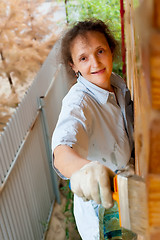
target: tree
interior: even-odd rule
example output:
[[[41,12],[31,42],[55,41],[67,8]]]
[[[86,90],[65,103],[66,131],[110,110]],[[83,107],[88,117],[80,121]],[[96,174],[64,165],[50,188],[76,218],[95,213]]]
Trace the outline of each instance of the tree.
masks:
[[[56,28],[55,22],[51,21],[53,14],[55,10],[55,6],[50,4],[50,8],[46,11],[42,11],[42,6],[44,6],[44,0],[27,1],[21,0],[0,0],[0,47],[1,63],[0,68],[1,76],[6,76],[12,88],[14,87],[13,80],[15,76],[21,82],[27,78],[28,72],[34,72],[38,70],[54,44],[57,38],[56,34],[55,34],[57,26]]]
[[[58,31],[59,31],[57,23],[53,18],[53,16],[57,9],[52,0],[47,3],[43,0],[0,0],[0,132],[22,98],[22,93],[21,89],[29,86],[28,80],[28,76],[32,74],[32,80],[47,56],[58,37]],[[6,90],[9,85],[10,87]]]

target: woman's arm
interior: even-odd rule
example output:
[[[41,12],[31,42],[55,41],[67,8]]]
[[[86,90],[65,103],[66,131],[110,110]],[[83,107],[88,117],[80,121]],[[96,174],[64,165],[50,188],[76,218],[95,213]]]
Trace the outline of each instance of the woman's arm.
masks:
[[[90,161],[79,156],[73,149],[68,146],[64,145],[60,145],[56,147],[54,151],[54,166],[58,169],[61,174],[68,178],[70,178],[72,175],[74,173],[84,166],[85,165],[90,162]]]
[[[113,182],[113,178],[114,174],[111,170],[96,161],[92,162],[86,159],[80,157],[73,149],[68,146],[60,145],[55,148],[54,153],[55,160],[54,165],[65,177],[70,178],[71,184],[71,188],[74,193],[85,200],[94,200],[98,204],[102,204],[106,208],[112,207],[113,205],[112,195],[110,181]]]

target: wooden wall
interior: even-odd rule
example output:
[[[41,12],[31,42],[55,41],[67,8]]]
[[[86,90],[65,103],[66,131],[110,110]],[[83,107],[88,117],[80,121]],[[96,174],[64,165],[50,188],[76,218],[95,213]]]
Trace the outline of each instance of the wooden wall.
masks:
[[[143,239],[154,240],[160,239],[160,0],[143,0],[139,1],[129,0],[125,0],[125,26],[126,48],[127,70],[127,82],[133,96],[135,112],[135,134],[134,132],[135,142],[136,168],[136,173],[142,176],[146,180],[147,192],[148,199],[146,199],[148,208],[146,210],[146,216],[148,220],[148,230]]]

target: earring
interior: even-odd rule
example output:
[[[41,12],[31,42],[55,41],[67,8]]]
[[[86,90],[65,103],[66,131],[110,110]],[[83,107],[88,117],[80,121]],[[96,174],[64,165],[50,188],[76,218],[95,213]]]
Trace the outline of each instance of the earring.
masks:
[[[78,79],[79,76],[79,72],[75,72],[75,75]]]
[[[78,71],[79,72],[75,72],[75,76],[78,78],[80,76],[80,72]]]

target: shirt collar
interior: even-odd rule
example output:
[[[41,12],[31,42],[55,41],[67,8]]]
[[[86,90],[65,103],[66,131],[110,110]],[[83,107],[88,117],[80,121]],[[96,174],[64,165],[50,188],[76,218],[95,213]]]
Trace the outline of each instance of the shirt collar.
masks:
[[[116,88],[122,91],[122,92],[125,96],[126,88],[126,84],[123,78],[116,74],[117,73],[112,72],[110,80],[111,81],[111,85]]]
[[[90,82],[80,75],[77,80],[79,82],[85,86],[90,94],[99,102],[102,104],[105,104],[108,100],[109,96],[111,93],[107,90],[101,88]],[[116,88],[119,88],[123,90],[124,88],[124,87],[122,83],[122,81],[120,81],[120,77],[123,80],[120,76],[114,73],[112,73],[111,76],[111,85]]]
[[[109,95],[109,91],[103,89],[90,82],[80,75],[77,80],[79,82],[85,86],[90,94],[99,102],[103,104],[105,104],[107,102]]]

